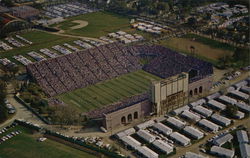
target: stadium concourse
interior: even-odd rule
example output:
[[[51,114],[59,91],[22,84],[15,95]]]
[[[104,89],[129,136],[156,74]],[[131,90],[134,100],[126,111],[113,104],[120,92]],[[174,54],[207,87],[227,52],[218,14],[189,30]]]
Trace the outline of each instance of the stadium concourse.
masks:
[[[211,87],[211,77],[213,73],[213,69],[212,64],[209,63],[196,58],[179,53],[159,45],[132,45],[128,46],[118,43],[113,43],[88,49],[46,60],[30,64],[26,67],[28,72],[37,82],[48,95],[48,96],[53,97],[63,93],[86,87],[107,80],[118,77],[118,76],[139,70],[143,70],[157,76],[162,78],[163,80],[173,76],[182,74],[184,72],[188,74],[188,82],[189,90],[194,88],[194,94],[201,93]],[[145,91],[145,93],[126,98],[116,103],[111,104],[87,113],[88,118],[102,118],[107,117],[118,120],[122,120],[120,124],[125,124],[131,122],[135,119],[138,119],[150,114],[152,111],[152,107],[149,93]],[[152,59],[147,64],[142,65],[140,60],[148,57]],[[131,112],[127,118],[116,118],[123,116],[123,112]],[[181,93],[188,96],[189,91]],[[113,112],[117,117],[111,116]],[[121,111],[121,113],[117,115],[117,111]],[[207,88],[203,86],[207,84]],[[106,117],[105,114],[109,114]]]

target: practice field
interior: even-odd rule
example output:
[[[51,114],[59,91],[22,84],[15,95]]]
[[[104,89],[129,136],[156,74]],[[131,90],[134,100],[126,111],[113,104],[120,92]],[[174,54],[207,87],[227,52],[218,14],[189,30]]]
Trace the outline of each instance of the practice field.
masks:
[[[107,35],[108,33],[126,29],[130,28],[129,19],[126,17],[114,14],[107,12],[93,12],[95,13],[90,13],[70,18],[63,22],[56,25],[51,25],[57,27],[65,31],[66,34],[70,34],[83,36],[92,37],[98,37]],[[84,27],[77,29],[72,29],[72,27],[78,25],[78,24],[73,22],[76,20],[88,21],[88,25]]]
[[[0,144],[0,157],[3,158],[87,158],[85,157],[92,158],[97,158],[94,156],[84,152],[56,142],[48,139],[43,142],[39,142],[35,139],[39,138],[39,135],[30,133],[29,129],[23,127],[17,126],[15,127],[10,129],[5,133],[8,134],[12,131],[20,130],[22,133]],[[2,137],[3,135],[4,134],[0,135]]]
[[[151,74],[148,73],[142,70],[138,71],[123,75],[119,77],[93,85],[87,87],[82,89],[77,89],[77,90],[60,95],[57,97],[69,105],[73,105],[84,112],[99,108],[108,104],[116,102],[127,97],[131,96],[145,92],[150,89],[150,85],[152,80],[159,80],[160,78]]]
[[[38,54],[40,49],[45,48],[52,50],[52,48],[51,47],[55,45],[61,45],[65,43],[66,42],[70,44],[75,40],[77,40],[76,38],[66,37],[64,37],[48,33],[40,31],[30,31],[25,33],[20,34],[20,35],[28,40],[32,41],[34,43],[31,45],[25,44],[25,43],[19,40],[18,41],[22,42],[26,46],[18,48],[14,47],[13,46],[14,49],[8,51],[4,51],[0,52],[0,58],[7,58],[14,62],[18,63],[19,65],[19,62],[18,62],[12,58],[15,55],[23,55],[32,61],[36,61],[35,60],[28,56],[27,53],[32,51],[36,51]],[[59,51],[58,54],[60,55]],[[54,51],[54,52],[58,53],[55,51]]]
[[[226,56],[230,56],[234,53],[232,51],[223,49],[215,48],[197,41],[193,41],[192,39],[188,38],[171,38],[171,39],[159,41],[161,42],[159,44],[170,48],[184,53],[191,54],[191,48],[189,47],[193,46],[194,48],[194,54],[192,55],[196,55],[202,58],[205,58],[211,61],[218,61],[219,58]]]

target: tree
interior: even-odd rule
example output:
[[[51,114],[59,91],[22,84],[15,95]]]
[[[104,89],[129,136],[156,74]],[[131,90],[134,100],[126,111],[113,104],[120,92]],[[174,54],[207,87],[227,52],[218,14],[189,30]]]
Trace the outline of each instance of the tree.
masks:
[[[77,124],[81,123],[84,119],[81,115],[79,111],[69,106],[56,106],[56,104],[53,111],[52,118],[53,120],[61,125],[61,127],[64,125],[68,125]]]
[[[188,20],[187,24],[193,27],[195,27],[197,23],[197,22],[196,18],[192,17],[191,16]]]
[[[233,59],[235,62],[242,63],[243,65],[247,65],[249,64],[249,60],[250,54],[249,56],[249,51],[248,49],[238,48],[234,51],[233,58]]]
[[[10,7],[14,6],[14,5],[12,1],[13,0],[2,0],[1,3],[8,7]]]
[[[5,82],[4,82],[0,80],[0,122],[1,122],[5,121],[8,117],[8,113],[7,109],[5,105],[5,100],[7,95],[6,86]]]
[[[169,6],[172,11],[174,6],[174,1],[173,0],[169,0],[167,1]]]
[[[228,104],[226,110],[227,114],[231,117],[235,116],[237,114],[238,108],[237,107],[232,105],[233,104]]]

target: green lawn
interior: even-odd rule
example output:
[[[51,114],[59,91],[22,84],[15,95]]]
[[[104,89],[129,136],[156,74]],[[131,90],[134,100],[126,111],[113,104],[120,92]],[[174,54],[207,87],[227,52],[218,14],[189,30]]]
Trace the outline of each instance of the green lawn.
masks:
[[[92,158],[97,158],[94,156],[84,152],[56,142],[48,139],[47,140],[43,142],[39,142],[37,141],[38,135],[33,135],[28,129],[23,127],[17,126],[6,132],[6,134],[10,133],[12,131],[17,129],[22,131],[22,133],[1,144],[0,145],[0,158],[87,158],[85,157]]]
[[[175,37],[169,39],[161,40],[157,43],[160,45],[162,45],[169,48],[182,53],[194,56],[194,57],[199,58],[212,63],[215,65],[217,64],[219,59],[225,56],[230,56],[234,53],[232,51],[218,48],[213,47],[207,44],[205,44],[199,41],[198,40],[194,41],[191,39],[182,37],[180,38]],[[192,53],[190,48],[192,45],[195,49],[193,53]]]
[[[182,37],[190,39],[194,39],[198,42],[202,43],[209,46],[213,48],[223,49],[225,50],[234,51],[235,49],[235,47],[229,44],[220,42],[215,40],[204,37],[194,34],[189,34],[185,35]]]
[[[51,25],[54,26],[61,28],[59,29],[65,30],[65,34],[70,34],[83,36],[92,37],[98,37],[107,35],[107,33],[113,32],[130,28],[129,19],[129,18],[107,12],[96,12],[94,13],[90,13],[70,18],[63,22],[56,25]],[[88,22],[87,26],[82,28],[73,30],[69,28],[71,27],[78,24],[71,22],[75,20],[83,20]]]
[[[152,80],[159,80],[160,78],[151,74],[148,73],[142,70],[138,71],[123,75],[119,77],[93,85],[87,87],[82,89],[78,89],[74,91],[62,94],[56,97],[60,99],[70,105],[72,105],[76,107],[84,112],[92,110],[120,100],[125,98],[131,96],[145,92],[150,89],[150,85]]]
[[[26,43],[26,46],[19,48],[15,48],[12,50],[1,52],[0,53],[0,58],[7,58],[17,63],[19,63],[11,57],[15,56],[13,55],[23,55],[33,61],[35,60],[32,59],[27,55],[26,54],[31,51],[35,51],[39,52],[39,49],[46,48],[50,48],[52,51],[51,47],[58,44],[59,45],[61,45],[65,43],[66,42],[70,43],[74,40],[76,40],[76,38],[64,37],[40,31],[28,31],[30,32],[22,33],[21,36],[33,42],[33,44],[31,45],[27,45]],[[58,54],[60,54],[59,51]],[[24,43],[23,41],[22,43]],[[47,58],[49,58],[48,56]]]

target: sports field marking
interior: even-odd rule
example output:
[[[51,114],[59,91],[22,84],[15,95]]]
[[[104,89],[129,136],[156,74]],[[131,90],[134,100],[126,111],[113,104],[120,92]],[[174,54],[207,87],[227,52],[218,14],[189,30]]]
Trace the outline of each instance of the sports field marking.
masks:
[[[79,107],[81,107],[81,105],[80,105],[76,102],[74,100],[70,100],[70,102],[71,102],[78,106]]]
[[[70,105],[72,105],[76,107],[85,112],[99,108],[119,101],[125,98],[140,94],[145,92],[149,90],[151,83],[152,80],[159,80],[160,78],[158,77],[143,71],[144,70],[137,70],[139,71],[129,73],[110,80],[104,81],[94,85],[89,86],[85,88],[74,90],[76,91],[66,93],[58,96],[59,99]],[[74,101],[69,101],[72,100]]]
[[[79,29],[87,26],[88,24],[88,22],[83,20],[75,20],[73,21],[72,22],[72,23],[76,23],[79,24],[71,27],[69,28],[73,30],[75,29]]]

